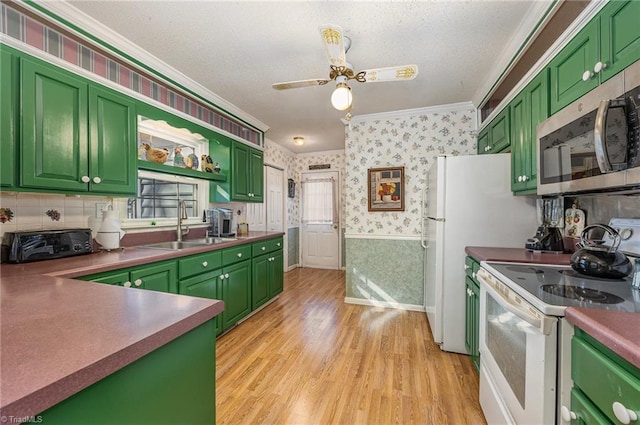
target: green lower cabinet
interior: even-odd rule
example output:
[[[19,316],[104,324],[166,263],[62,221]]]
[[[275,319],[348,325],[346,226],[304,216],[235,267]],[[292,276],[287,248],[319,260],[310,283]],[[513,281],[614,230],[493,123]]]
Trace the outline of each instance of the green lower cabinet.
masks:
[[[465,346],[470,356],[475,367],[479,372],[479,360],[480,356],[479,349],[479,291],[479,282],[474,278],[481,265],[473,258],[468,255],[465,260],[465,269],[466,273],[465,280]]]
[[[574,386],[572,393],[572,402],[571,409],[580,419],[580,423],[596,424],[609,423],[622,423],[616,417],[613,406],[617,403],[629,411],[640,413],[640,370],[597,341],[576,326],[571,346],[571,376]]]
[[[239,321],[248,315],[251,311],[251,280],[252,276],[251,271],[251,260],[245,260],[223,268],[221,276],[222,298],[225,304],[225,308],[222,316],[223,320],[222,327],[223,332],[234,326]]]
[[[43,423],[49,424],[80,425],[90,424],[95,425],[130,424],[142,425],[171,424],[212,425],[216,420],[215,379],[216,369],[214,320],[210,320],[108,376],[40,414]]]
[[[256,309],[283,291],[283,278],[284,274],[283,265],[283,253],[281,249],[267,254],[262,255],[253,259],[252,266],[253,279],[252,280],[252,309]]]
[[[184,295],[213,299],[222,299],[222,293],[220,276],[222,275],[222,270],[220,269],[204,273],[188,279],[180,280],[179,285],[178,293]],[[215,330],[216,336],[222,332],[222,320],[217,318],[222,317],[220,315],[214,318],[215,324]]]
[[[80,280],[90,281],[100,283],[113,284],[121,286],[152,290],[170,293],[177,293],[177,265],[175,261],[166,261],[164,262],[152,263],[148,265],[118,270],[81,277]]]

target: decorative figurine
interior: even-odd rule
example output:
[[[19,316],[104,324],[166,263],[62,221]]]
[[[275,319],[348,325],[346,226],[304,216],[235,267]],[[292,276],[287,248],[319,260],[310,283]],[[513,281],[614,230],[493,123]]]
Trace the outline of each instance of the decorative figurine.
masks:
[[[198,170],[199,166],[199,161],[197,155],[196,155],[192,153],[187,156],[184,159],[186,166],[186,168],[195,169],[193,170]]]
[[[210,156],[206,154],[202,154],[201,157],[201,170],[204,172],[213,173],[214,169],[213,162],[211,156]]]
[[[184,162],[184,157],[181,152],[181,147],[175,147],[174,150],[174,166],[181,167],[186,167],[185,160]]]
[[[168,149],[164,148],[165,149],[152,148],[149,144],[145,143],[143,145],[146,152],[146,157],[148,161],[154,162],[162,164],[166,162],[168,157],[169,153]]]
[[[221,170],[220,166],[218,162],[217,161],[213,169],[215,173],[220,173],[221,171]]]

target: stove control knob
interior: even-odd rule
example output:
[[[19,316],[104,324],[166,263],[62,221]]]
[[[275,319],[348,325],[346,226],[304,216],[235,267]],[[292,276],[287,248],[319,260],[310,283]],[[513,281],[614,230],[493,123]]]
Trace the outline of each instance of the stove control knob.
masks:
[[[634,411],[626,408],[623,404],[618,402],[614,402],[612,406],[613,410],[615,416],[621,423],[626,425],[631,423],[633,421],[637,421],[638,417],[637,413]]]
[[[619,230],[619,234],[622,240],[628,240],[632,235],[633,234],[633,230],[629,228],[627,228]]]

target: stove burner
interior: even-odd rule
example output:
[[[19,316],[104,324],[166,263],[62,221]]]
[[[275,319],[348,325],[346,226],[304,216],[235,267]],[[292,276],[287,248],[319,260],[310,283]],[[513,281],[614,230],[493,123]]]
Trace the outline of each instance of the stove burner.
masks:
[[[540,286],[543,291],[560,297],[603,304],[618,304],[624,302],[624,299],[613,294],[594,289],[586,288],[570,285],[549,284]]]

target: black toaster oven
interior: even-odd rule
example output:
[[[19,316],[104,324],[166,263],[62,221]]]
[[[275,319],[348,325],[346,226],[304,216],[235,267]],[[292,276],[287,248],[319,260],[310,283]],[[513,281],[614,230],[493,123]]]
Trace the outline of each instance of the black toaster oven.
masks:
[[[20,263],[60,258],[91,253],[93,252],[92,236],[91,229],[65,229],[61,230],[24,231],[10,232],[5,232],[2,244],[2,262]]]

